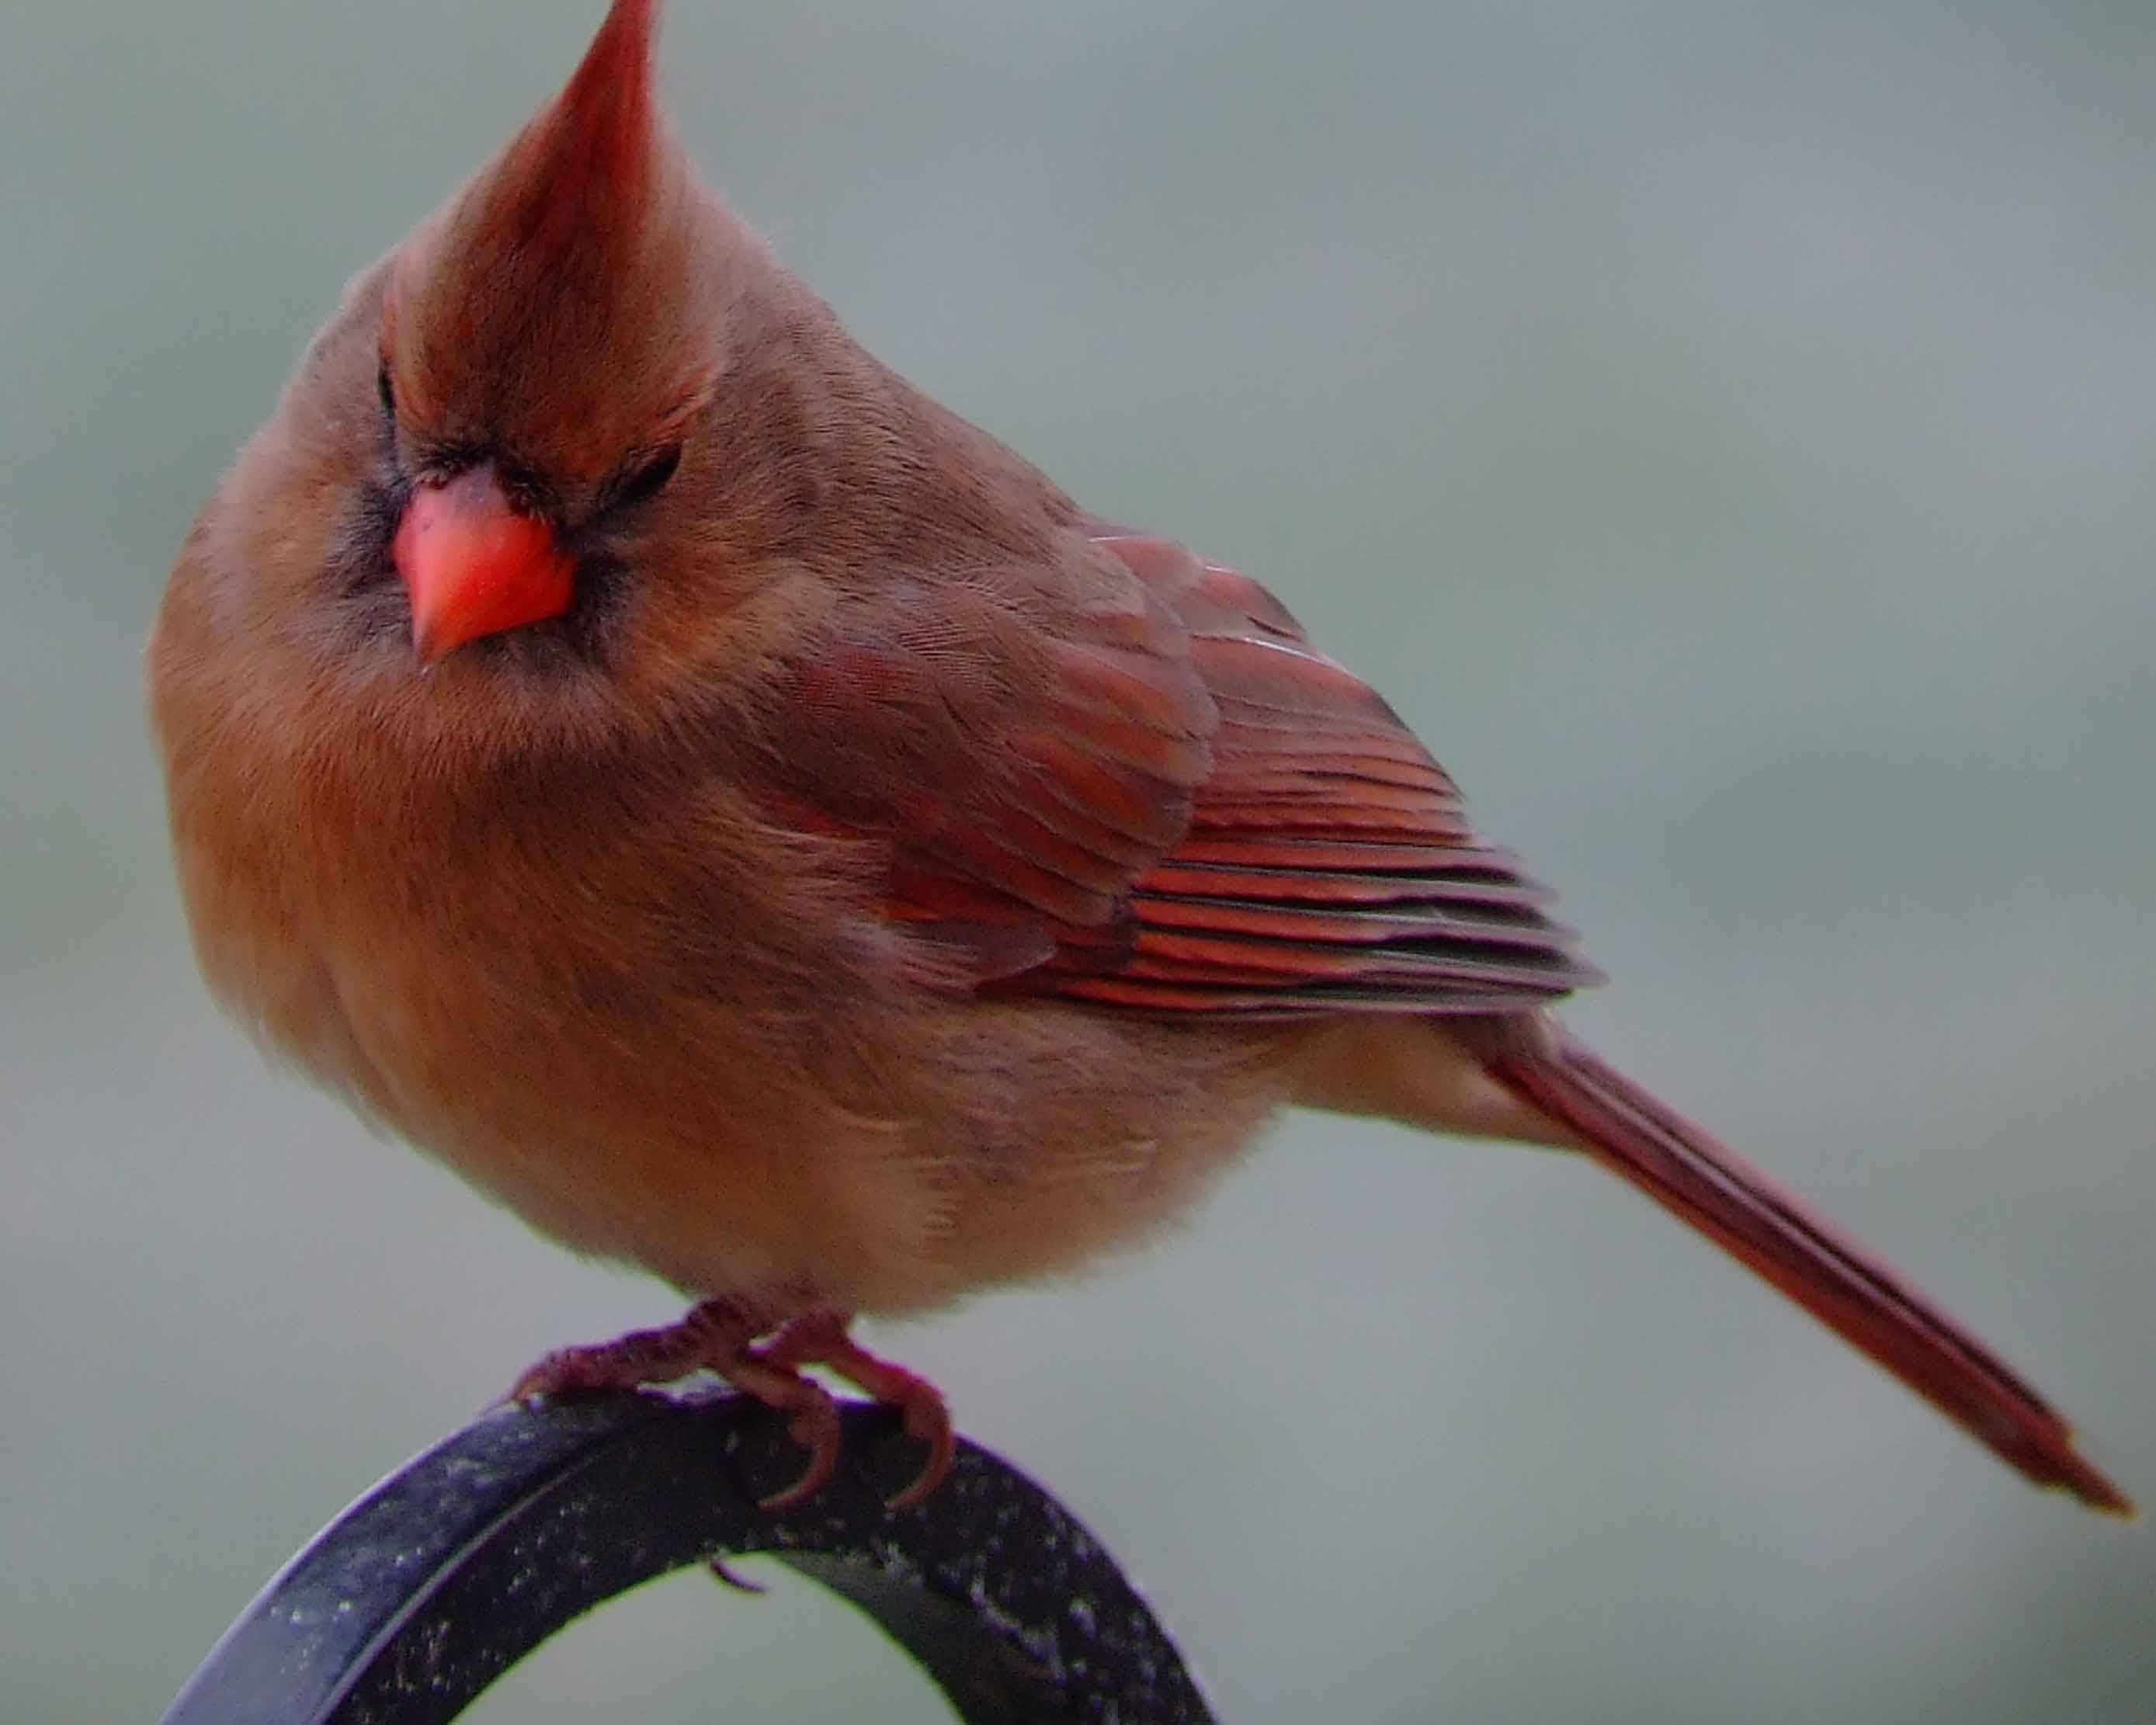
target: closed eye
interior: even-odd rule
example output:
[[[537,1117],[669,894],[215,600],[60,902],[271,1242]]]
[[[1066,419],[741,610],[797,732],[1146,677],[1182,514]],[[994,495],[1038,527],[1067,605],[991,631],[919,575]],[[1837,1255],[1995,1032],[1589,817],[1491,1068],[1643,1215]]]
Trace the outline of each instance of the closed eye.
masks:
[[[611,487],[604,506],[608,512],[634,506],[658,494],[670,481],[679,466],[683,451],[679,443],[666,445],[632,467]]]

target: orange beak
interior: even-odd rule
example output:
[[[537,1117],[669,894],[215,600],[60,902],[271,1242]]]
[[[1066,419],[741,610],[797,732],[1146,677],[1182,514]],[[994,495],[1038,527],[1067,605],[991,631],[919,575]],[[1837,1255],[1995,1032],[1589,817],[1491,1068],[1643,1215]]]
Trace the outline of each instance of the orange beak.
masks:
[[[423,662],[432,662],[473,639],[561,615],[568,609],[572,597],[574,563],[545,523],[516,511],[505,494],[491,463],[481,462],[444,484],[424,483],[414,491],[393,537],[392,556],[410,598],[414,652]]]

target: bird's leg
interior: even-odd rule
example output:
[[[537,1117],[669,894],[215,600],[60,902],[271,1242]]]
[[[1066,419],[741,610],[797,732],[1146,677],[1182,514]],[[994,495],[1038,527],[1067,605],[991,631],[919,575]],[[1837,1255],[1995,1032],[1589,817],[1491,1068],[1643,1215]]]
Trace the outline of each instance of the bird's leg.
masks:
[[[906,1432],[928,1447],[928,1457],[912,1481],[887,1501],[891,1508],[904,1508],[919,1502],[942,1480],[952,1461],[953,1430],[943,1394],[927,1380],[862,1348],[849,1334],[851,1314],[824,1308],[789,1319],[755,1354],[767,1366],[792,1373],[803,1365],[820,1365],[877,1401],[898,1409]]]
[[[837,1409],[828,1391],[800,1374],[791,1358],[767,1357],[752,1345],[757,1337],[780,1327],[781,1321],[767,1311],[730,1299],[713,1299],[696,1306],[675,1326],[628,1333],[607,1343],[565,1348],[546,1355],[524,1373],[509,1394],[511,1400],[611,1389],[630,1389],[669,1383],[698,1370],[711,1370],[742,1392],[786,1416],[789,1434],[811,1454],[808,1463],[795,1483],[762,1500],[763,1508],[784,1508],[812,1494],[829,1481],[839,1454],[840,1428]]]

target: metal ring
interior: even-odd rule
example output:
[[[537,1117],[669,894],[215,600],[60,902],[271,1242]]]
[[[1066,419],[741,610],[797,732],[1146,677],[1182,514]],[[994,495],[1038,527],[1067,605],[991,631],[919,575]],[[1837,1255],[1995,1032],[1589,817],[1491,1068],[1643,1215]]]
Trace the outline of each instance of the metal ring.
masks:
[[[426,1725],[451,1719],[532,1647],[594,1605],[647,1579],[693,1563],[757,1553],[774,1557],[855,1604],[912,1655],[969,1725],[1113,1719],[1210,1725],[1213,1717],[1168,1636],[1106,1551],[1053,1497],[998,1457],[961,1439],[950,1474],[921,1505],[894,1512],[883,1502],[918,1460],[888,1409],[842,1402],[844,1445],[834,1478],[805,1503],[767,1512],[756,1500],[788,1483],[803,1460],[778,1417],[737,1395],[618,1394],[495,1409],[398,1471],[357,1502],[294,1558],[227,1631],[164,1716],[164,1725]]]

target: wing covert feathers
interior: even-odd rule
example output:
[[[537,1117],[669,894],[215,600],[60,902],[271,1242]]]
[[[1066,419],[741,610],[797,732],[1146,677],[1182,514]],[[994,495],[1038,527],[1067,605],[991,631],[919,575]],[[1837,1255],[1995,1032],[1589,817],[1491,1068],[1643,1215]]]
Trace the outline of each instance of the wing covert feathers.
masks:
[[[1065,995],[1133,1008],[1276,1017],[1354,1011],[1490,1012],[1542,1004],[1599,978],[1573,954],[1572,934],[1543,914],[1548,895],[1526,878],[1510,854],[1480,843],[1467,822],[1455,785],[1379,696],[1310,642],[1293,618],[1258,583],[1164,539],[1101,526],[1096,538],[1160,598],[1188,632],[1190,657],[1217,709],[1211,773],[1197,788],[1185,835],[1130,884],[1123,916],[1097,930],[1064,933],[1042,980]]]
[[[1541,1004],[1596,979],[1512,857],[1476,838],[1454,783],[1376,693],[1310,642],[1289,613],[1256,583],[1167,540],[1090,521],[1055,554],[940,574],[897,574],[843,589],[786,670],[765,733],[770,793],[780,818],[880,844],[888,856],[886,913],[935,944],[952,985],[1055,994],[1152,1012],[1291,1017],[1354,1013],[1486,1013]]]

